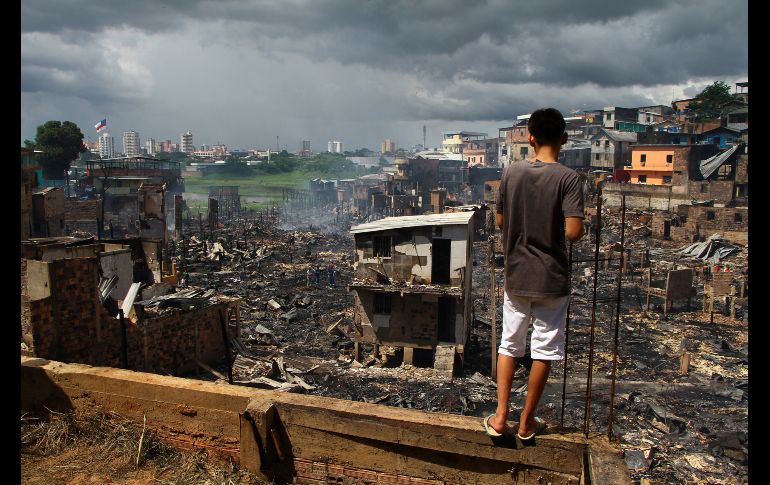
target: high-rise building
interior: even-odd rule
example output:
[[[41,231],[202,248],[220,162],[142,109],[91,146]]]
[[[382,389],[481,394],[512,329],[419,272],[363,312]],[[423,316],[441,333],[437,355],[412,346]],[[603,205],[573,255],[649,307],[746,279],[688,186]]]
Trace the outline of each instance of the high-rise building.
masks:
[[[153,156],[159,151],[159,147],[157,142],[152,138],[146,139],[145,146],[148,155]]]
[[[343,143],[339,141],[329,141],[327,145],[328,146],[328,150],[326,151],[333,153],[342,153],[343,151]]]
[[[383,154],[388,153],[394,153],[395,151],[395,144],[391,139],[387,138],[382,142],[381,147],[381,151]]]
[[[106,131],[100,135],[98,142],[99,144],[99,154],[101,158],[112,158],[115,156],[114,143],[114,137],[110,136]]]
[[[139,133],[133,131],[124,132],[123,137],[124,155],[127,157],[131,157],[140,156],[141,154]]]
[[[181,135],[180,144],[180,151],[184,153],[191,153],[194,151],[193,140],[193,136],[189,130]]]

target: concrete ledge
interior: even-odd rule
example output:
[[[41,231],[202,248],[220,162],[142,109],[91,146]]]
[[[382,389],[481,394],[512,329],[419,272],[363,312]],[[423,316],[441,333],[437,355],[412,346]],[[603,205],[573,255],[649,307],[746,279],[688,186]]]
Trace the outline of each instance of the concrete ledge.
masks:
[[[66,363],[21,357],[22,409],[31,411],[49,409],[60,411],[101,408],[138,420],[147,415],[147,425],[174,445],[184,448],[207,449],[213,457],[228,458],[266,479],[278,482],[320,483],[329,478],[358,477],[380,483],[532,483],[576,484],[585,482],[583,476],[591,476],[591,483],[630,483],[619,452],[603,437],[585,439],[582,434],[551,434],[538,437],[535,446],[524,446],[517,440],[500,447],[484,434],[480,418],[399,408],[314,396],[287,393],[109,368]]]

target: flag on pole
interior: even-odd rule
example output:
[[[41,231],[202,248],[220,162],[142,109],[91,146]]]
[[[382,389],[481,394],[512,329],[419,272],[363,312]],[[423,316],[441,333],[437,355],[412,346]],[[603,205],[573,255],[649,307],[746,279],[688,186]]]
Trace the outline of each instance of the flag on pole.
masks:
[[[97,132],[98,133],[104,129],[105,129],[107,125],[107,121],[105,117],[104,119],[103,119],[95,125],[95,128]]]

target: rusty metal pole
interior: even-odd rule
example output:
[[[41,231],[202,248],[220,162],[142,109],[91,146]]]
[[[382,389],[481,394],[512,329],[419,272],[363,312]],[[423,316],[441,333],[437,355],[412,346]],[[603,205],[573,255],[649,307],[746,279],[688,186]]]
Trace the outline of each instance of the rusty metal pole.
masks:
[[[621,296],[623,269],[625,256],[624,249],[625,217],[626,208],[625,205],[625,195],[622,195],[621,204],[621,232],[620,251],[621,257],[619,261],[616,313],[614,333],[613,359],[610,398],[610,404],[608,422],[608,429],[607,433],[609,438],[612,438],[612,423],[614,416],[614,405],[616,378],[617,359],[618,351],[619,327],[619,317],[621,306]]]
[[[568,353],[569,333],[571,297],[570,293],[570,301],[568,304],[566,320],[565,333],[564,365],[563,378],[562,400],[561,413],[560,426],[563,431],[564,427],[564,419],[566,395],[567,362]],[[568,256],[568,272],[569,290],[571,294],[571,284],[573,250],[573,243],[570,241]]]
[[[599,257],[599,252],[601,228],[601,207],[602,203],[601,192],[597,193],[597,221],[595,233],[595,250],[594,263],[593,286],[593,294],[591,324],[590,334],[589,357],[586,388],[586,400],[584,416],[584,435],[588,436],[590,412],[591,390],[592,383],[593,361],[595,334],[596,310]]]
[[[490,263],[490,297],[491,301],[490,305],[491,337],[491,378],[496,380],[496,371],[497,349],[496,343],[497,339],[496,324],[496,293],[497,295],[496,284],[495,257],[494,252],[495,245],[494,232],[489,238],[490,245],[489,249],[490,255],[489,259]]]

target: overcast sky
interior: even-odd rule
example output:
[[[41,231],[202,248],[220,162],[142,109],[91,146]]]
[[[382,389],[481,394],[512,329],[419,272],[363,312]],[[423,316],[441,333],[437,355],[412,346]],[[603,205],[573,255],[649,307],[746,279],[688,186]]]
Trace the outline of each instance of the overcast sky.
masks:
[[[378,150],[383,138],[389,137],[405,149],[422,142],[422,126],[426,124],[428,146],[439,146],[442,131],[458,130],[481,131],[497,137],[497,130],[538,107],[553,106],[565,113],[608,106],[636,107],[690,97],[717,79],[733,84],[748,79],[748,2],[713,0],[623,2],[619,1],[299,0],[232,1],[224,0],[21,0],[21,139],[34,139],[36,126],[52,119],[74,121],[90,140],[98,138],[93,125],[106,116],[118,150],[122,150],[122,132],[138,130],[143,145],[146,138],[179,140],[180,133],[191,130],[195,145],[223,143],[232,148],[275,148],[277,135],[281,147],[296,152],[302,139],[310,140],[312,150],[325,150],[328,140],[341,140],[346,150],[362,147]]]

